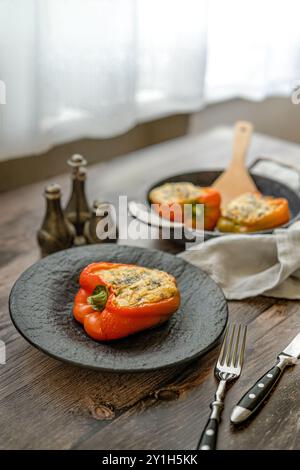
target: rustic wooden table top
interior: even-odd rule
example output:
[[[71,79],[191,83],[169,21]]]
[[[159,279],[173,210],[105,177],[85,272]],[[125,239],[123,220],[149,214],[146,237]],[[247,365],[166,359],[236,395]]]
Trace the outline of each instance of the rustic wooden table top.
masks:
[[[0,230],[1,234],[0,257],[0,339],[7,344],[7,363],[0,366],[0,445],[2,449],[194,449],[209,412],[209,404],[217,387],[212,371],[218,352],[216,348],[200,359],[188,365],[154,372],[130,374],[103,373],[81,369],[56,361],[30,346],[15,329],[10,321],[7,302],[11,286],[22,271],[39,258],[35,237],[44,212],[43,190],[44,182],[1,194]],[[242,301],[229,302],[230,321],[246,322],[249,326],[245,365],[241,378],[233,385],[228,394],[219,434],[218,449],[300,449],[300,367],[291,368],[286,371],[277,388],[257,417],[238,431],[230,425],[229,418],[233,406],[247,388],[273,363],[276,356],[300,328],[300,302],[261,297]],[[231,152],[232,130],[220,128],[205,134],[181,138],[104,163],[90,167],[88,177],[88,192],[91,200],[95,197],[116,202],[118,194],[127,194],[130,198],[142,195],[145,189],[158,178],[183,171],[225,167]],[[300,146],[267,137],[257,135],[253,138],[249,160],[262,155],[271,156],[290,163],[300,162]],[[175,253],[179,251],[179,247],[170,241],[132,241],[139,246],[150,246]],[[62,185],[65,197],[69,191],[69,176],[63,175],[54,180]]]

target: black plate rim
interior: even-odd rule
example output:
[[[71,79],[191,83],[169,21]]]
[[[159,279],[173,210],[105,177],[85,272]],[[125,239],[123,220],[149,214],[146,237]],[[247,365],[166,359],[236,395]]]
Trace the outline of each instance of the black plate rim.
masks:
[[[14,326],[19,333],[30,345],[52,358],[63,363],[66,363],[79,368],[88,369],[103,372],[116,372],[123,373],[148,372],[165,369],[190,363],[204,355],[218,344],[224,332],[228,322],[228,303],[222,290],[209,275],[199,268],[198,269],[208,276],[214,283],[223,298],[225,307],[224,312],[225,315],[223,328],[217,338],[205,348],[193,355],[174,362],[163,364],[165,365],[153,366],[144,366],[140,368],[136,367],[132,368],[128,368],[124,367],[120,368],[115,367],[113,368],[97,366],[93,366],[84,362],[73,361],[57,354],[53,354],[46,349],[34,343],[18,325],[13,317],[11,306],[13,293],[16,286],[19,281],[25,273],[32,269],[36,265],[42,263],[45,258],[37,260],[37,261],[23,271],[21,275],[17,278],[12,287],[10,292],[8,301],[10,318]],[[142,250],[146,249],[147,251],[158,252],[174,256],[161,250],[151,248],[135,247],[135,249]],[[66,250],[61,250],[64,252],[79,249],[83,247],[73,247]],[[184,263],[191,264],[187,260],[181,259]],[[57,255],[57,253],[46,256],[48,257]],[[132,248],[132,245],[118,245],[121,246],[128,246]],[[98,246],[96,245],[88,245],[91,246]]]

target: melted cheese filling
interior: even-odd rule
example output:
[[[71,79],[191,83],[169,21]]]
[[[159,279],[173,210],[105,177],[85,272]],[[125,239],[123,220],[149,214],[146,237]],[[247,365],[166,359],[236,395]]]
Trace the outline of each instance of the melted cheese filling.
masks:
[[[166,183],[163,185],[153,189],[150,193],[150,198],[151,202],[172,204],[170,203],[180,203],[189,202],[197,199],[201,194],[201,188],[194,185],[194,184],[187,182],[179,182],[177,183]]]
[[[167,273],[156,269],[151,269],[135,266],[122,266],[98,272],[105,283],[112,287],[115,294],[115,303],[120,306],[128,307],[148,303],[153,303],[173,297],[178,291],[174,278]]]
[[[222,215],[227,218],[234,220],[238,223],[241,223],[250,225],[255,223],[267,215],[271,213],[274,209],[272,202],[272,198],[268,197],[264,197],[259,194],[246,193],[238,197],[229,203],[226,208],[222,211]]]

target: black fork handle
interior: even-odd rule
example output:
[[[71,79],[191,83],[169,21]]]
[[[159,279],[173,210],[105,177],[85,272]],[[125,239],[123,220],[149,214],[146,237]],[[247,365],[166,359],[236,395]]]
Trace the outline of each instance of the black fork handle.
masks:
[[[221,380],[215,395],[215,399],[210,406],[212,411],[204,429],[202,433],[199,441],[197,446],[197,450],[214,450],[216,449],[218,430],[219,425],[223,408],[224,408],[224,399],[226,388],[226,380]]]
[[[217,419],[213,418],[209,418],[201,436],[197,446],[197,450],[215,450],[216,448],[217,438],[218,432],[219,422]]]

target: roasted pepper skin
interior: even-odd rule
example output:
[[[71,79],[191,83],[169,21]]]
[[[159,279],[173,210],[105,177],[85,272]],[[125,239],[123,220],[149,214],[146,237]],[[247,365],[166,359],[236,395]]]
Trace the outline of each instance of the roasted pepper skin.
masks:
[[[269,198],[272,200],[272,204],[274,208],[273,212],[266,215],[262,218],[251,224],[245,224],[241,221],[237,221],[222,216],[220,217],[217,225],[217,229],[222,232],[245,233],[249,233],[273,229],[286,223],[290,220],[290,215],[288,203],[287,199],[281,198],[275,198],[277,199]]]
[[[80,287],[75,297],[73,312],[75,318],[78,322],[82,323],[87,334],[96,340],[103,341],[108,341],[118,339],[135,333],[142,330],[147,329],[164,322],[177,310],[180,303],[180,298],[179,294],[173,297],[153,303],[148,303],[130,307],[121,307],[115,303],[115,295],[111,286],[105,283],[100,274],[95,273],[105,269],[111,269],[120,266],[120,264],[103,262],[105,263],[93,263],[87,266],[82,272],[79,279]],[[104,308],[101,312],[97,310],[89,303],[88,299],[93,293],[95,288],[100,285],[107,285],[109,292],[108,298]]]
[[[200,204],[204,204],[204,229],[210,231],[214,229],[220,216],[220,212],[221,198],[219,191],[211,187],[202,188],[202,195],[198,198],[197,203]]]
[[[157,203],[152,204],[161,217],[165,218],[171,221],[179,222],[183,222],[183,210],[184,204],[204,204],[204,229],[210,231],[214,229],[220,216],[220,212],[221,198],[219,191],[211,187],[204,187],[200,189],[202,194],[195,199],[186,202],[182,204],[176,203],[175,204],[171,203],[167,204]],[[184,221],[189,225],[195,228],[196,222],[194,216],[192,221]]]

